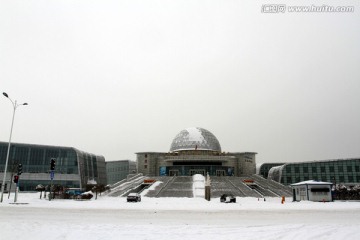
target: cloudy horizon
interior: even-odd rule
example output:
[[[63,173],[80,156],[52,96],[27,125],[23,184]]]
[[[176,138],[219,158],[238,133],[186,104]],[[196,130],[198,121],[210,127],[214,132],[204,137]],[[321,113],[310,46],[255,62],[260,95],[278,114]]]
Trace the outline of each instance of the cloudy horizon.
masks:
[[[224,152],[257,152],[257,163],[270,162],[288,162],[360,157],[360,17],[358,0],[345,3],[355,7],[353,13],[262,13],[262,7],[270,1],[171,1],[155,0],[59,1],[4,1],[0,10],[0,91],[8,94],[11,99],[30,103],[17,109],[12,142],[75,147],[84,151],[105,156],[106,161],[127,159],[136,160],[135,152],[168,152],[174,136],[187,127],[200,127],[208,130],[216,136]],[[2,95],[0,102],[0,141],[9,141],[12,112],[11,103]],[[291,1],[295,5],[312,5],[315,1]],[[334,5],[339,3],[328,1]]]

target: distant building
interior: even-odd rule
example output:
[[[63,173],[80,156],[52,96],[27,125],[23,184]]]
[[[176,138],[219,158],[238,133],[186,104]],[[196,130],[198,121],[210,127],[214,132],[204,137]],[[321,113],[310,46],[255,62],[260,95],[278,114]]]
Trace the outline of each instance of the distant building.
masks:
[[[273,167],[280,166],[286,163],[264,163],[260,165],[259,171],[259,175],[260,175],[265,178],[268,178],[268,174],[269,170]]]
[[[354,185],[360,183],[360,158],[353,158],[351,159],[346,159],[326,160],[306,162],[288,163],[278,166],[271,168],[269,172],[268,178],[281,183],[285,185],[288,185],[309,180],[314,180],[326,182],[331,182],[335,184],[339,184]]]
[[[191,176],[195,174],[201,174],[205,176],[208,172],[210,176],[244,176],[251,175],[256,173],[256,165],[255,152],[222,152],[219,141],[212,133],[205,129],[196,127],[192,127],[181,131],[173,140],[169,152],[140,152],[136,153],[137,157],[137,166],[138,172],[148,176]]]
[[[113,184],[122,180],[126,178],[129,174],[133,174],[137,172],[136,169],[136,164],[134,161],[126,160],[120,160],[116,161],[113,161],[105,162],[106,166],[107,182],[107,184]]]
[[[17,164],[21,163],[23,167],[23,172],[20,177],[19,184],[20,191],[34,191],[37,184],[50,185],[50,161],[53,157],[56,162],[53,184],[61,184],[59,185],[75,188],[84,188],[88,182],[95,182],[99,184],[106,184],[105,160],[104,157],[82,151],[75,148],[43,145],[16,143],[12,143],[11,145],[7,171],[5,188],[8,190],[11,179],[12,172],[16,172],[16,168]],[[3,177],[8,146],[8,142],[0,142],[0,179],[4,178]]]
[[[332,187],[332,183],[330,182],[323,182],[315,181],[309,180],[311,181],[306,181],[293,184],[291,184],[291,186],[293,190],[293,201],[302,201],[306,200],[311,201],[321,201],[328,202],[333,200],[331,191]]]

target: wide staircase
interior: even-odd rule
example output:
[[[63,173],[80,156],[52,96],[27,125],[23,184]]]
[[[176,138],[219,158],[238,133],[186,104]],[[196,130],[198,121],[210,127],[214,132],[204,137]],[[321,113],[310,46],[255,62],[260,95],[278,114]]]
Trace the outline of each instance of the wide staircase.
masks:
[[[245,184],[244,180],[248,180],[248,178],[242,177],[228,177],[230,182],[235,186],[241,190],[244,193],[245,197],[252,197],[259,198],[265,196],[256,190],[250,187],[246,184]]]
[[[140,174],[132,176],[111,186],[109,191],[104,194],[111,197],[125,196],[131,192],[136,192],[140,193],[145,190],[148,189],[143,195],[147,197],[186,197],[190,198],[194,197],[193,190],[193,178],[189,176],[175,176],[171,177],[167,176],[153,177],[145,177]],[[211,197],[215,198],[219,197],[223,194],[231,194],[240,197],[253,197],[257,198],[270,197],[278,197],[283,196],[288,197],[292,196],[292,191],[290,187],[281,184],[264,178],[258,175],[252,175],[247,177],[231,177],[225,176],[221,177],[211,176]],[[152,183],[145,183],[150,179]],[[149,187],[155,183],[156,183],[153,187]]]
[[[192,177],[186,176],[180,176],[176,177],[172,177],[158,192],[155,197],[185,197],[192,198],[193,196],[193,184]]]
[[[135,174],[137,175],[129,176],[125,179],[114,184],[110,186],[110,190],[106,191],[104,195],[110,196],[113,197],[118,197],[123,195],[140,186],[143,182],[145,178],[142,174]]]
[[[219,197],[224,194],[231,194],[235,196],[237,196],[244,197],[248,195],[245,193],[238,187],[231,182],[229,177],[216,177],[214,176],[210,178],[211,180],[211,197],[215,198]]]
[[[253,178],[258,185],[260,185],[264,188],[267,189],[272,192],[279,196],[283,196],[288,197],[292,196],[292,191],[291,187],[287,186],[284,185],[278,182],[268,179],[266,179],[256,174],[252,175],[251,178]]]
[[[149,189],[145,195],[147,197],[159,197],[161,191],[166,188],[169,183],[174,180],[174,177],[162,176],[160,177],[154,177],[153,179],[157,180],[156,181],[156,186],[154,186],[150,189]]]

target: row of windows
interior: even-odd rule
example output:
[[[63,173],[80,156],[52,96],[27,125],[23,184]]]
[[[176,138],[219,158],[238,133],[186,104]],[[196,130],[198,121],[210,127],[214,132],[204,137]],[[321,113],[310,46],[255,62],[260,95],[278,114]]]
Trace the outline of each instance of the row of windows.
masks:
[[[347,176],[351,176],[360,175],[360,172],[334,172],[328,173],[330,172],[325,172],[313,173],[315,172],[309,173],[298,172],[296,173],[289,172],[285,172],[281,175],[286,176],[297,176],[301,175],[306,176],[316,176],[325,175],[323,176],[331,175],[342,176],[346,175]]]
[[[108,168],[108,167],[106,168],[107,172],[116,172],[123,171],[127,171],[129,170],[129,166],[118,166],[120,167],[116,167]]]
[[[330,161],[326,161],[307,163],[300,163],[288,164],[288,166],[306,166],[310,167],[315,166],[332,166],[341,165],[345,166],[350,165],[355,165],[359,166],[360,164],[360,159],[349,159],[347,160],[342,160]]]
[[[310,180],[322,181],[326,182],[341,183],[359,183],[360,181],[360,176],[321,176],[315,177],[297,176],[290,176],[286,177],[282,177],[281,182],[282,183],[286,185],[292,184],[293,183],[305,181]]]
[[[88,176],[94,178],[98,177],[97,168],[97,164],[96,157],[89,154],[85,154],[81,157],[81,161],[83,161],[84,165],[84,170],[85,176]]]
[[[11,146],[9,157],[9,163],[8,161],[9,166],[16,165],[20,162],[23,166],[23,171],[29,171],[25,168],[28,166],[35,165],[41,165],[48,166],[52,157],[57,159],[56,165],[59,166],[61,165],[66,166],[77,166],[77,158],[75,152],[72,150],[59,148],[59,149],[42,148],[30,147],[23,147]],[[2,145],[4,146],[0,146],[0,165],[5,165],[6,158],[7,154],[7,146]]]
[[[324,171],[333,172],[345,172],[343,171],[350,172],[359,172],[360,170],[360,166],[346,166],[340,165],[342,166],[329,166],[311,167],[312,168],[305,166],[286,166],[286,171],[289,172],[294,172],[296,173],[301,172],[305,173],[312,172],[318,173],[316,172],[326,172]]]
[[[360,170],[360,166],[358,165],[354,165],[357,163],[353,163],[352,165],[339,164],[335,164],[326,166],[312,166],[310,167],[306,165],[300,166],[289,165],[285,167],[286,172],[298,173],[300,172],[305,173],[312,172],[316,173],[321,172],[359,172]]]
[[[50,160],[55,157],[56,161],[55,173],[72,174],[79,174],[79,167],[81,179],[84,185],[90,179],[98,179],[100,174],[102,177],[102,182],[106,182],[105,175],[106,177],[105,160],[103,157],[77,150],[73,148],[63,147],[44,146],[27,144],[15,144],[17,143],[11,145],[7,171],[12,172],[16,171],[17,164],[21,163],[23,167],[23,173],[48,173],[50,168]],[[8,147],[7,143],[0,143],[0,171],[4,172],[4,170]],[[98,160],[100,165],[98,167]]]
[[[270,170],[268,174],[268,178],[276,181],[280,181],[286,185],[302,181],[311,180],[315,180],[331,182],[344,183],[351,183],[360,182],[360,159],[344,159],[346,160],[329,161],[306,163],[297,163],[287,164],[281,167],[275,167]]]
[[[29,173],[46,173],[50,171],[48,168],[49,167],[39,166],[30,166],[25,169],[28,169],[24,172]],[[55,172],[55,173],[68,174],[76,174],[78,173],[78,169],[76,168],[66,168],[56,167]]]
[[[129,172],[120,172],[118,173],[113,173],[107,174],[107,183],[109,184],[113,184],[122,180],[126,178]]]

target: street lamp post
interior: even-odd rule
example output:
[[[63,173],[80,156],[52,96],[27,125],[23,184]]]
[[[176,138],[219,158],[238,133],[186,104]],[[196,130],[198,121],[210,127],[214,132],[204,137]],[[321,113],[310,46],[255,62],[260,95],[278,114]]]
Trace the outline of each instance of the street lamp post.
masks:
[[[5,187],[6,176],[8,163],[10,151],[11,144],[11,140],[13,127],[15,114],[16,108],[22,105],[28,105],[27,103],[17,104],[17,103],[16,99],[15,102],[10,99],[7,93],[3,92],[3,95],[10,100],[13,106],[13,113],[11,127],[9,141],[8,145],[7,154],[4,171],[4,174],[1,189],[1,195],[0,202],[3,202],[3,195]],[[11,182],[11,179],[10,180]]]

